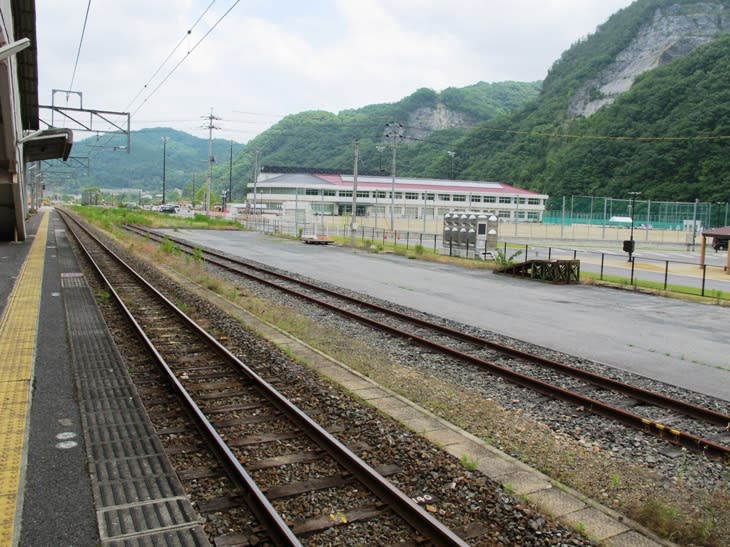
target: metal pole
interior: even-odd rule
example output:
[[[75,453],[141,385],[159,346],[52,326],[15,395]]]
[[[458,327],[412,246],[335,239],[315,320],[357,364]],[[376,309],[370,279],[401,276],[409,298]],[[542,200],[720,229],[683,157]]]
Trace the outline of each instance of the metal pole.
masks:
[[[426,231],[426,218],[427,200],[428,192],[424,190],[424,198],[423,219],[423,233],[427,232]]]
[[[391,193],[390,220],[390,226],[391,230],[395,230],[394,223],[394,204],[395,192],[396,170],[397,143],[397,142],[394,136],[393,142],[392,153],[392,165],[391,170],[392,170]]]
[[[628,253],[628,261],[632,263],[632,257],[634,249],[634,240],[633,236],[634,230],[634,219],[635,213],[634,211],[635,199],[638,194],[639,196],[641,192],[628,192],[631,196],[630,207],[630,216],[631,220],[630,237],[630,249]],[[632,264],[632,283],[633,281],[633,262]]]
[[[230,145],[229,168],[229,180],[228,199],[229,203],[233,201],[232,190],[232,169],[233,147],[233,141],[231,141]]]
[[[166,204],[166,144],[168,140],[168,137],[163,137],[163,161],[162,184],[162,204]]]
[[[207,117],[209,122],[207,127],[209,130],[209,138],[208,161],[208,180],[206,190],[206,197],[205,208],[206,214],[209,212],[211,195],[212,177],[212,165],[213,161],[212,146],[212,130],[217,128],[213,125],[213,120],[220,119],[213,116],[213,111],[212,107],[210,113]]]
[[[356,241],[356,237],[357,225],[356,221],[357,203],[358,166],[359,162],[359,139],[355,139],[354,161],[353,176],[352,202],[351,231],[351,246],[355,249]]]
[[[298,220],[298,187],[296,187],[295,190],[295,237],[299,237]]]
[[[256,149],[254,159],[253,182],[253,205],[254,225],[256,220],[256,201],[257,197],[256,195],[257,189],[258,169],[258,165],[259,151]]]
[[[386,136],[392,140],[391,144],[392,148],[391,185],[391,196],[390,219],[390,226],[391,230],[395,230],[394,223],[394,203],[395,193],[396,171],[397,150],[398,142],[402,136],[403,128],[401,124],[396,122],[391,122],[386,126],[387,128]]]
[[[692,251],[696,250],[695,249],[695,245],[697,222],[697,207],[698,209],[699,198],[696,198],[694,204],[693,220],[692,233]]]
[[[648,242],[649,236],[649,230],[651,214],[651,200],[647,200],[647,216],[645,228],[645,238]]]

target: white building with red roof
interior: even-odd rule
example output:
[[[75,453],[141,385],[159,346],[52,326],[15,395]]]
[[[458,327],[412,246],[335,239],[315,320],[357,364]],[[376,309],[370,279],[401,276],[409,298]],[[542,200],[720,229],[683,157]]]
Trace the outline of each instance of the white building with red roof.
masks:
[[[358,175],[356,197],[357,216],[370,216],[387,217],[392,215],[397,218],[427,218],[438,218],[454,210],[492,213],[504,222],[542,222],[546,201],[549,196],[499,182],[431,179],[365,175]],[[249,185],[247,199],[249,207],[269,213],[279,213],[294,209],[310,211],[315,214],[338,216],[351,214],[353,202],[354,176],[350,174],[319,173],[264,167],[254,185]]]

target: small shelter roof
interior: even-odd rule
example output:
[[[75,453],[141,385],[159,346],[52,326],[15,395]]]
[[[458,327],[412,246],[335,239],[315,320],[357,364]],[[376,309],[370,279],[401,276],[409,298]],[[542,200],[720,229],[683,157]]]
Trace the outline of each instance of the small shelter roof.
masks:
[[[717,237],[730,237],[730,226],[725,226],[727,227],[716,228],[702,231],[702,236]]]

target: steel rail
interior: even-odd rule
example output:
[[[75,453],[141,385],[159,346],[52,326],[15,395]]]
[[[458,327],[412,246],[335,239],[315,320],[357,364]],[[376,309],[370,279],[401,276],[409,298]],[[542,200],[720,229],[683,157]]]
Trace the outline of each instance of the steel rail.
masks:
[[[217,261],[209,260],[209,262],[330,310],[400,336],[408,338],[442,353],[451,355],[491,371],[519,385],[535,390],[548,396],[555,397],[580,405],[592,412],[618,421],[632,427],[712,456],[730,457],[730,448],[712,441],[630,412],[618,407],[517,372],[493,362],[479,358],[407,332],[374,319],[349,311],[306,294]],[[605,377],[527,352],[478,337],[441,325],[434,325],[424,320],[368,302],[304,281],[257,266],[209,249],[203,249],[204,253],[229,262],[292,282],[410,322],[422,327],[429,328],[465,341],[485,345],[493,349],[543,365],[648,403],[672,409],[689,416],[722,426],[730,424],[730,416],[703,407]],[[194,246],[182,240],[165,236],[176,243],[194,250]]]
[[[366,486],[390,508],[417,531],[425,536],[434,545],[468,547],[468,544],[452,531],[392,484],[363,460],[286,398],[248,366],[241,361],[211,335],[197,324],[91,233],[88,234],[111,255],[132,275],[137,278],[193,329],[209,342],[218,351],[232,363],[267,396],[272,403],[283,412],[311,438],[355,477]]]
[[[232,473],[232,478],[241,485],[247,504],[258,520],[266,529],[271,540],[278,546],[301,546],[301,543],[281,517],[252,478],[246,471],[230,448],[207,418],[177,377],[122,299],[120,295],[92,255],[90,250],[85,246],[69,223],[69,218],[111,256],[119,264],[132,274],[167,304],[179,312],[176,307],[99,240],[71,217],[60,214],[87,259],[108,289],[125,316],[163,371],[174,389],[180,397],[225,464]]]

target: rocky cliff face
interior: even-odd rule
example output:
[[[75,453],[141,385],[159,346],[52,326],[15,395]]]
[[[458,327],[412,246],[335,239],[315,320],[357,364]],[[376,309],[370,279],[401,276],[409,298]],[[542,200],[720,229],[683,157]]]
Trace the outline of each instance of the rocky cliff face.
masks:
[[[568,109],[568,115],[570,119],[581,116],[589,117],[603,106],[613,103],[619,95],[629,90],[638,76],[644,72],[668,63],[691,52],[695,48],[710,41],[719,34],[730,31],[730,13],[722,4],[713,2],[699,2],[691,5],[676,5],[657,10],[651,22],[643,27],[627,48],[619,54],[613,63],[596,78],[584,84],[574,96]]]
[[[462,126],[472,123],[472,120],[465,114],[461,112],[450,110],[444,105],[440,103],[434,108],[420,108],[412,112],[409,116],[405,136],[414,139],[424,139],[433,131]]]

